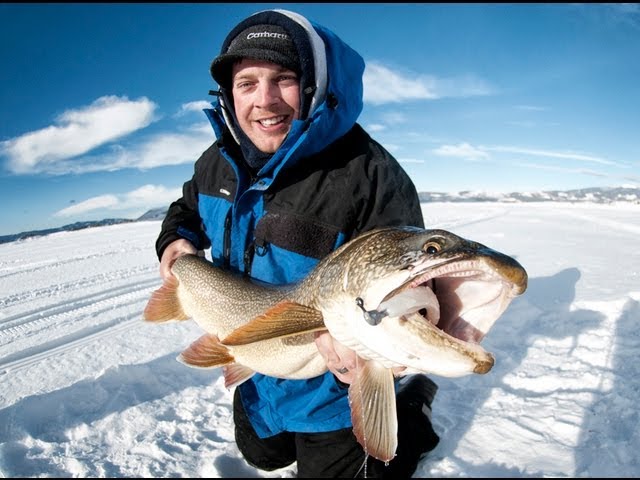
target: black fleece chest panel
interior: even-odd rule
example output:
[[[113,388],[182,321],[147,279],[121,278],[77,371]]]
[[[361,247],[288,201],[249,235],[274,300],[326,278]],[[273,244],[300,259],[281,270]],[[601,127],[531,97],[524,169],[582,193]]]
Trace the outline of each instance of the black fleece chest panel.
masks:
[[[282,248],[310,257],[320,259],[332,252],[336,244],[339,232],[335,226],[320,224],[316,221],[311,221],[304,217],[284,212],[280,213],[268,212],[259,220],[255,230],[256,246],[264,246],[270,243]]]

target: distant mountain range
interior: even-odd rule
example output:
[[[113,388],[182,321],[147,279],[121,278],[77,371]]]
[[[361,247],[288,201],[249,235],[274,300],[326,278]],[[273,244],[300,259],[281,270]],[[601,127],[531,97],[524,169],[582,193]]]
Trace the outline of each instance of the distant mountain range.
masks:
[[[163,207],[150,210],[141,216],[135,219],[115,218],[111,218],[94,221],[87,221],[77,222],[59,227],[40,230],[28,231],[15,234],[0,236],[0,244],[33,237],[41,236],[63,231],[73,231],[88,228],[107,225],[112,225],[124,223],[129,223],[141,221],[158,220],[164,219],[168,207]]]
[[[560,202],[583,203],[588,202],[592,203],[605,204],[617,202],[626,202],[640,204],[640,188],[626,187],[615,187],[607,188],[596,187],[590,188],[562,191],[557,190],[534,192],[493,193],[480,191],[463,191],[456,193],[424,192],[419,192],[420,202],[506,202],[510,203],[527,202]]]
[[[455,193],[433,192],[419,192],[420,201],[424,203],[431,202],[500,202],[511,203],[534,202],[560,202],[610,204],[616,202],[624,202],[640,204],[640,188],[626,187],[594,187],[590,188],[562,191],[554,190],[549,191],[529,192],[495,193],[469,190]],[[136,219],[112,218],[95,221],[76,222],[71,224],[55,228],[23,232],[15,234],[0,236],[0,244],[53,233],[63,231],[71,231],[100,226],[141,221],[160,220],[164,219],[168,207],[160,207],[148,211]]]

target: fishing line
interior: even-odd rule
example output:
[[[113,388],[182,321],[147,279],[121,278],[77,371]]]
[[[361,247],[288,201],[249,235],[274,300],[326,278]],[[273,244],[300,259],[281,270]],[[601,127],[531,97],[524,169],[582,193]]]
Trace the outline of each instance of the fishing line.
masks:
[[[365,455],[364,463],[362,469],[364,466],[364,478],[368,478],[367,475],[367,462],[369,455],[367,445],[366,428],[364,428],[365,424],[365,405],[363,401],[362,386],[362,382],[358,381],[358,386],[360,401],[362,405],[361,411],[363,430],[363,447]],[[355,375],[358,376],[360,375],[359,361],[359,357],[360,356],[356,355],[356,370]]]
[[[369,455],[365,452],[364,462],[363,463],[355,474],[353,478],[357,478],[358,474],[363,470],[364,467],[364,477],[362,478],[368,478],[367,475],[367,470],[366,470],[368,458],[369,458]]]

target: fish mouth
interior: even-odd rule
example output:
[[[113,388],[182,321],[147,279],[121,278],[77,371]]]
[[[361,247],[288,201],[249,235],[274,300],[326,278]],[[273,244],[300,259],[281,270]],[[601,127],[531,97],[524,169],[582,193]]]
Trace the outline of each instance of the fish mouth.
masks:
[[[525,291],[527,283],[527,273],[513,258],[494,252],[490,254],[448,259],[436,264],[420,268],[413,267],[414,271],[411,277],[384,297],[377,310],[391,316],[400,317],[402,321],[415,322],[418,312],[428,325],[439,330],[439,334],[449,338],[453,344],[479,344],[510,303],[512,299]]]

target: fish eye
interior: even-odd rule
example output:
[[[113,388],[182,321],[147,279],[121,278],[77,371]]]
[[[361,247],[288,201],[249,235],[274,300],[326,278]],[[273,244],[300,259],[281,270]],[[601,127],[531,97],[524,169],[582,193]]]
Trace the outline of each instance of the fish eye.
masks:
[[[433,255],[437,253],[441,250],[441,245],[435,242],[427,242],[423,247],[423,251],[428,254]]]

